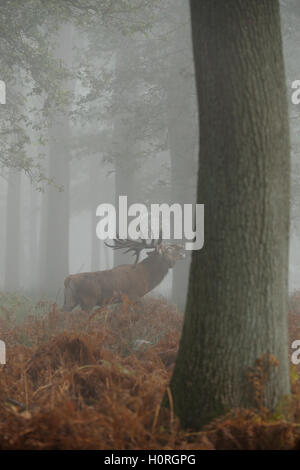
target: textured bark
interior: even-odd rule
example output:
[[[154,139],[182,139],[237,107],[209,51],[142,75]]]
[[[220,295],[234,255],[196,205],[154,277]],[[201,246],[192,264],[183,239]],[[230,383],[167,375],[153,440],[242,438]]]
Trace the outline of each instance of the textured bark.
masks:
[[[288,240],[289,224],[289,138],[284,70],[281,39],[279,6],[277,1],[257,0],[246,2],[242,0],[191,0],[192,33],[193,39],[201,133],[200,165],[198,183],[198,203],[205,203],[205,247],[200,251],[193,252],[185,320],[178,356],[171,383],[175,411],[184,426],[196,429],[233,407],[251,407],[255,404],[247,376],[247,371],[263,353],[274,355],[280,363],[279,368],[269,367],[270,376],[264,392],[264,404],[272,410],[284,396],[290,392],[289,381],[287,319]]]

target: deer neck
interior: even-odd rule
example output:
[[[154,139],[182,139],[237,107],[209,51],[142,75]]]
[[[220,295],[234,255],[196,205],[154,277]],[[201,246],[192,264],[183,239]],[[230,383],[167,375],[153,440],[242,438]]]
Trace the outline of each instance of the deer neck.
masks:
[[[154,254],[149,256],[140,263],[144,266],[145,272],[148,278],[149,291],[156,287],[161,282],[168,272],[170,266],[166,259],[161,256],[162,255]]]

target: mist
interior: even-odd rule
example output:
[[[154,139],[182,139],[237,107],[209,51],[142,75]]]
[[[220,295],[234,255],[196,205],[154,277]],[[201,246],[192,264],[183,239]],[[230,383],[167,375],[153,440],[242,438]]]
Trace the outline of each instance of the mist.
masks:
[[[0,289],[4,292],[18,292],[38,299],[47,298],[62,304],[64,278],[70,274],[110,269],[121,264],[133,263],[133,257],[109,249],[96,235],[96,207],[103,203],[117,204],[119,195],[126,195],[129,203],[142,203],[148,207],[153,203],[195,204],[199,145],[197,106],[191,36],[189,3],[181,0],[147,2],[143,0],[120,12],[117,4],[107,12],[91,8],[87,11],[65,6],[61,17],[55,16],[51,10],[44,12],[38,23],[35,15],[26,14],[24,20],[28,33],[15,47],[29,47],[34,55],[25,65],[17,52],[9,58],[9,47],[2,61],[1,75],[6,85],[6,104],[0,107],[1,128],[0,229]],[[291,104],[291,84],[300,74],[300,66],[297,57],[300,40],[298,24],[300,11],[297,1],[281,1],[281,15],[289,105],[292,155],[292,182],[289,283],[290,293],[299,288],[300,268],[300,226],[299,107]],[[185,305],[191,253],[187,252],[186,259],[177,264],[150,294],[163,296],[183,310]]]
[[[72,10],[66,13],[65,22],[46,17],[36,29],[36,47],[45,47],[39,43],[38,33],[42,35],[50,56],[41,66],[40,76],[32,69],[23,70],[22,64],[15,63],[13,77],[6,63],[7,102],[1,108],[1,119],[7,123],[8,114],[16,127],[3,130],[1,144],[7,152],[1,171],[0,189],[1,199],[1,218],[0,289],[6,292],[16,292],[40,298],[47,297],[61,304],[63,297],[63,281],[68,274],[110,269],[116,265],[133,262],[131,256],[112,252],[96,235],[96,207],[103,203],[115,204],[119,195],[127,195],[129,204],[142,203],[149,207],[151,203],[195,203],[198,149],[197,114],[188,3],[180,1],[150,3],[146,1],[131,6],[122,14],[118,14],[118,8],[105,18],[91,10],[90,15]],[[185,302],[190,257],[189,253],[187,259],[175,268],[153,292],[175,302],[182,309]],[[35,28],[34,18],[26,17],[29,30]]]

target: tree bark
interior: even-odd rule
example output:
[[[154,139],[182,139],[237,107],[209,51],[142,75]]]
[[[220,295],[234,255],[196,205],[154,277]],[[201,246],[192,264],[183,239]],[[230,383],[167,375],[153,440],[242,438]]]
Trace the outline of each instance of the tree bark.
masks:
[[[176,364],[170,386],[173,397],[175,412],[179,417],[183,426],[196,429],[232,408],[256,406],[247,371],[263,353],[275,356],[280,367],[267,366],[269,378],[264,390],[263,405],[272,410],[290,392],[289,377],[287,319],[288,245],[289,227],[289,138],[286,91],[280,27],[279,1],[255,0],[247,2],[240,0],[191,0],[191,18],[201,135],[200,164],[198,182],[198,203],[205,203],[205,245],[202,250],[193,252],[185,320]]]

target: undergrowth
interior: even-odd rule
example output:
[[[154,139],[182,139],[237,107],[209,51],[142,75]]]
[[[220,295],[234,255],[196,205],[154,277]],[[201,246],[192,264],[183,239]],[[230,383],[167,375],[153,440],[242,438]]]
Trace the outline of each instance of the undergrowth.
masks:
[[[10,299],[0,295],[0,338],[5,341],[7,348],[7,364],[0,366],[0,449],[184,449],[300,449],[299,369],[295,365],[291,369],[293,412],[288,420],[279,415],[274,420],[266,419],[263,410],[235,410],[209,424],[199,433],[190,433],[182,430],[172,411],[160,408],[162,397],[168,385],[176,358],[182,324],[182,316],[175,307],[160,299],[145,299],[137,307],[124,298],[123,304],[96,309],[91,315],[79,310],[68,313],[61,312],[55,304],[32,304],[29,299]],[[300,339],[300,318],[292,308],[289,315],[290,339]],[[251,380],[260,386],[265,377],[261,371],[265,358],[261,358],[251,373]],[[257,399],[259,403],[261,390],[257,386]]]

